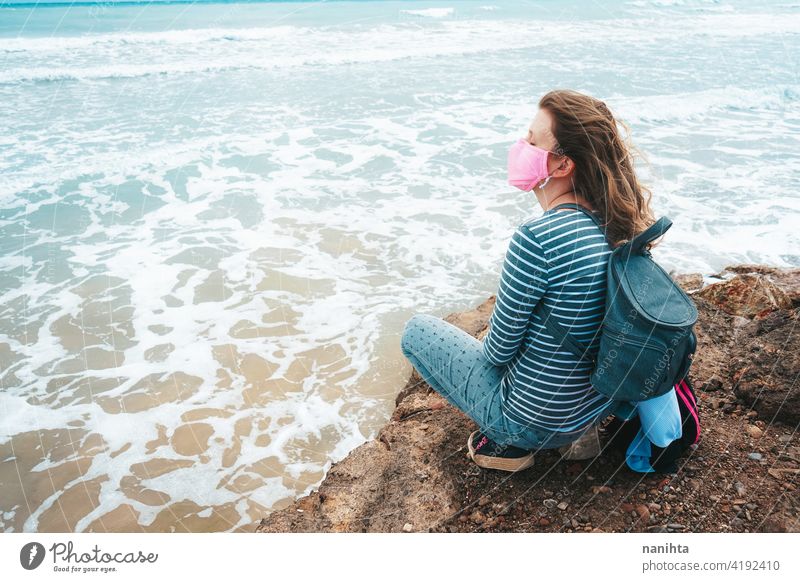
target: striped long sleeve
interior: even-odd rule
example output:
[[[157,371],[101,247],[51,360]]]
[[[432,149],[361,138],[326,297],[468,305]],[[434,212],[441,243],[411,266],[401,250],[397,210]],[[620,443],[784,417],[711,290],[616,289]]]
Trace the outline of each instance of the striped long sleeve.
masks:
[[[548,265],[543,249],[533,233],[526,225],[520,225],[513,234],[504,261],[495,306],[489,322],[489,331],[483,340],[483,355],[494,365],[501,366],[510,362],[520,347],[533,309],[546,291],[548,283]]]

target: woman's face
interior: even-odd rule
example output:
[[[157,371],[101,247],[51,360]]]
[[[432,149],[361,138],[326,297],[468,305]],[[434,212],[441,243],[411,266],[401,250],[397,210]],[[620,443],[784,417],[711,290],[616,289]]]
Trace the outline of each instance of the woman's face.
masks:
[[[528,130],[527,141],[533,145],[546,150],[552,151],[556,148],[557,144],[555,137],[551,134],[552,118],[549,112],[544,109],[539,109],[532,122]]]

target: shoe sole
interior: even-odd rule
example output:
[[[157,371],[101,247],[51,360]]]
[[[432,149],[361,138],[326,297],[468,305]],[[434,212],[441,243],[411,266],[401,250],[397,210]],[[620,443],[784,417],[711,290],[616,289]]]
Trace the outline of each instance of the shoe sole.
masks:
[[[474,437],[479,431],[475,431],[470,434],[467,441],[468,457],[478,466],[489,469],[493,469],[510,472],[516,472],[528,468],[534,464],[534,453],[532,452],[527,456],[516,459],[509,459],[476,454],[472,446],[472,441]]]
[[[565,460],[586,460],[598,457],[602,451],[597,425],[584,435],[589,437],[588,446],[583,442],[576,450],[575,443],[584,438],[583,436],[576,440],[576,441],[558,449],[561,454],[561,458]]]

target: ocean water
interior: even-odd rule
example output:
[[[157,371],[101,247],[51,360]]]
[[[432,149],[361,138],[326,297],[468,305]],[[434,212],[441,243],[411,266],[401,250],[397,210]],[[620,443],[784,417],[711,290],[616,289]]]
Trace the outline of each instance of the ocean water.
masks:
[[[3,531],[238,531],[317,486],[332,463],[375,434],[391,413],[394,397],[412,369],[398,348],[403,324],[415,311],[440,315],[474,306],[496,290],[503,254],[514,226],[542,211],[533,196],[505,183],[506,150],[528,127],[542,93],[563,86],[600,96],[632,129],[632,140],[649,158],[638,169],[654,192],[653,208],[675,222],[653,254],[668,271],[713,273],[734,261],[800,266],[800,3],[735,0],[554,1],[150,3],[0,4],[0,521]]]

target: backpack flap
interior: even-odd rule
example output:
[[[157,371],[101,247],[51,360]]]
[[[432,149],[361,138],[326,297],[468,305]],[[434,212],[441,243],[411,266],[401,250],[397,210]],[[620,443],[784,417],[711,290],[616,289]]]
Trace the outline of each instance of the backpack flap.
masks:
[[[620,256],[615,254],[610,260],[610,269],[614,281],[619,287],[617,291],[622,293],[638,314],[653,324],[673,328],[679,328],[693,325],[697,321],[698,314],[695,304],[689,297],[648,253],[628,256]]]

